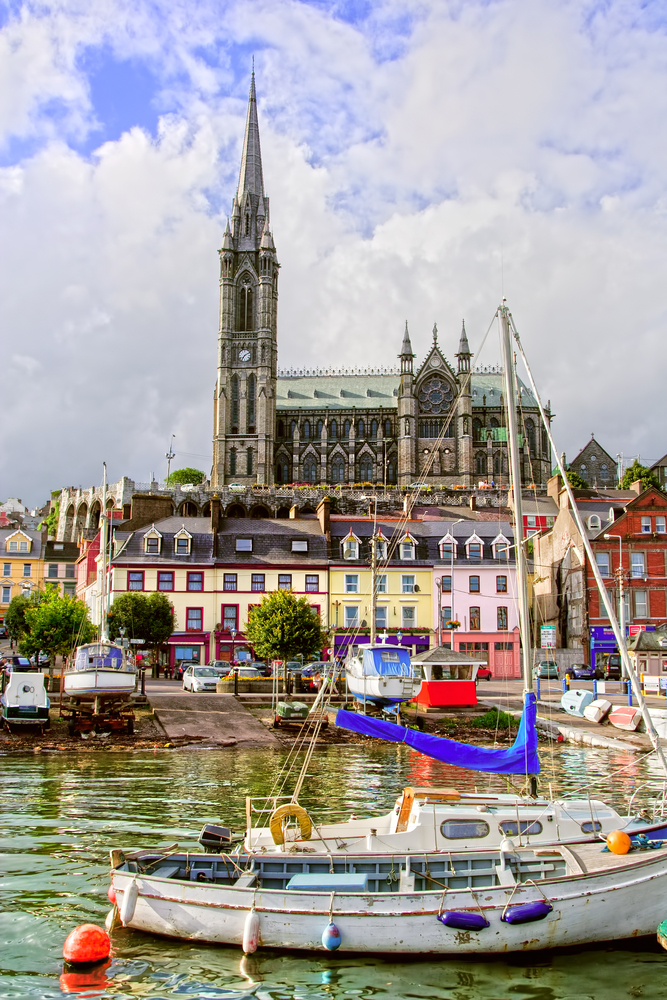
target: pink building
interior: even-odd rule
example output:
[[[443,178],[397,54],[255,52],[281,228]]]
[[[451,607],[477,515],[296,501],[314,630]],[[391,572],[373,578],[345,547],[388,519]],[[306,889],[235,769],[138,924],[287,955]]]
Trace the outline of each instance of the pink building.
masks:
[[[452,635],[455,650],[484,658],[495,677],[521,677],[521,667],[515,561],[512,528],[506,521],[466,521],[448,525],[439,522],[440,536],[437,540],[437,556],[434,567],[434,624],[442,645],[451,647]],[[449,629],[448,622],[460,623]]]

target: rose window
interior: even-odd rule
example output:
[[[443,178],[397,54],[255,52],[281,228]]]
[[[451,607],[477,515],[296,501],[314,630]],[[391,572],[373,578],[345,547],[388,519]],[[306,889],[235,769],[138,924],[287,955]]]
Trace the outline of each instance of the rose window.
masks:
[[[450,409],[453,398],[453,390],[449,382],[438,376],[433,376],[426,380],[419,389],[418,398],[420,413],[439,414],[445,413]]]

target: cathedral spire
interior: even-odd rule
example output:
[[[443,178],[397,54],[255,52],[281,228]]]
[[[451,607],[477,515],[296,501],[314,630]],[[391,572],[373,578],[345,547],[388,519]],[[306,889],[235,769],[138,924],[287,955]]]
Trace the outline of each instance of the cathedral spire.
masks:
[[[245,197],[248,194],[264,199],[264,191],[262,165],[255,85],[255,75],[253,70],[251,80],[247,116],[237,196],[239,205],[243,205]]]
[[[465,321],[463,320],[461,333],[457,355],[458,361],[458,369],[459,373],[466,373],[470,371],[470,360],[472,356],[469,347],[465,325]]]
[[[412,348],[408,328],[408,323],[406,319],[403,341],[399,358],[405,358],[410,357],[414,358],[414,354]]]

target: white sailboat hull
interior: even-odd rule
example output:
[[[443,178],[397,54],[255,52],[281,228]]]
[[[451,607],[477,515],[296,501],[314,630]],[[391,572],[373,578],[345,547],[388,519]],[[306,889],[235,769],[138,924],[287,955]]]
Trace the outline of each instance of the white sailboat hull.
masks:
[[[63,680],[63,686],[65,694],[77,697],[83,696],[114,695],[130,694],[135,690],[137,676],[136,672],[99,668],[92,668],[88,670],[73,670],[65,672]]]
[[[348,670],[347,675],[347,683],[349,692],[359,701],[392,704],[399,704],[416,698],[421,690],[422,682],[421,678],[396,676],[376,675],[357,677]]]
[[[420,892],[335,893],[227,887],[134,874],[116,869],[111,875],[121,913],[125,894],[135,878],[139,895],[127,926],[151,933],[187,940],[232,945],[242,944],[246,921],[253,906],[259,919],[259,947],[325,951],[321,938],[330,914],[341,935],[340,953],[352,954],[481,954],[537,951],[654,934],[664,914],[667,888],[667,851],[651,851],[630,864],[614,857],[611,868],[582,874],[562,876],[533,883],[515,883],[489,888]],[[509,924],[501,919],[508,906],[540,901],[546,897],[554,909],[543,919],[521,924]],[[444,910],[481,912],[490,926],[475,933],[445,926],[436,918]]]

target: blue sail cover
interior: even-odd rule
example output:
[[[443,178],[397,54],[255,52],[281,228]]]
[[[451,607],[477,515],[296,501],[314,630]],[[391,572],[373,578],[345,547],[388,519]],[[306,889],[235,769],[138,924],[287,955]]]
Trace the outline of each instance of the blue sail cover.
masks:
[[[349,711],[338,710],[335,721],[336,725],[360,734],[398,743],[403,743],[434,759],[466,769],[501,774],[536,774],[541,771],[537,752],[536,701],[533,691],[525,694],[524,706],[516,739],[512,747],[505,749],[481,748],[425,733]]]

